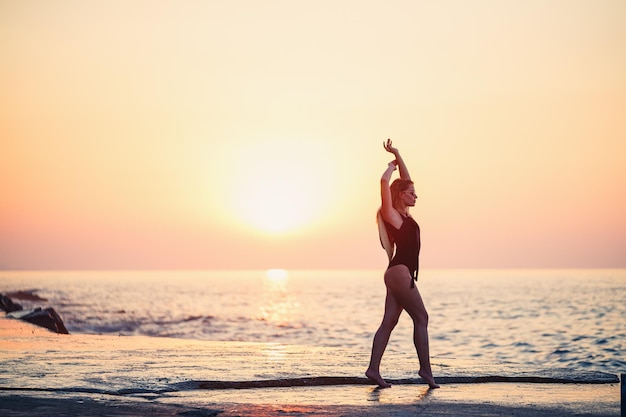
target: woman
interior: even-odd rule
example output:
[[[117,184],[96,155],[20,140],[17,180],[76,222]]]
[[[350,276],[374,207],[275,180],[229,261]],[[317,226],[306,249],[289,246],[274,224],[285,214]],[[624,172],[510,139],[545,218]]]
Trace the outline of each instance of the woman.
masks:
[[[418,373],[432,388],[438,388],[431,371],[427,325],[428,315],[419,292],[413,282],[417,280],[418,260],[420,245],[420,233],[419,226],[409,214],[409,207],[414,206],[417,198],[408,170],[397,148],[392,147],[392,143],[389,138],[383,147],[395,156],[395,160],[389,163],[381,178],[381,195],[382,203],[378,218],[381,241],[389,256],[390,262],[383,278],[387,289],[384,316],[382,322],[374,337],[370,363],[365,375],[383,388],[391,387],[381,376],[379,370],[381,360],[391,334],[403,310],[407,311],[413,321],[414,327],[414,344],[418,355],[420,366]],[[392,173],[399,167],[400,178],[389,184]],[[395,253],[392,258],[394,243],[396,248]]]

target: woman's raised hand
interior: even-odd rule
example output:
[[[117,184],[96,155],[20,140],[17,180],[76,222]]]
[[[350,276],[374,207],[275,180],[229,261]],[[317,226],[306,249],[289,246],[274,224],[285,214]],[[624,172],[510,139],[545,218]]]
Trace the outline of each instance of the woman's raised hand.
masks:
[[[382,143],[385,149],[385,150],[397,156],[399,152],[398,149],[393,147],[391,139],[387,139],[387,141]]]

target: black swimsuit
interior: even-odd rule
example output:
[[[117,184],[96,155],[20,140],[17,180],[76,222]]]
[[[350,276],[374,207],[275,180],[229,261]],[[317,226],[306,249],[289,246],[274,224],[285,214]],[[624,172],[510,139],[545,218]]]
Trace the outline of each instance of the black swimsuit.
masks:
[[[405,265],[409,270],[413,279],[411,282],[411,288],[415,287],[413,282],[417,281],[417,276],[419,268],[419,255],[421,243],[420,238],[420,230],[419,226],[413,218],[408,216],[403,216],[403,222],[399,229],[397,229],[385,221],[388,232],[392,237],[396,247],[395,253],[389,264],[388,268],[397,265]]]

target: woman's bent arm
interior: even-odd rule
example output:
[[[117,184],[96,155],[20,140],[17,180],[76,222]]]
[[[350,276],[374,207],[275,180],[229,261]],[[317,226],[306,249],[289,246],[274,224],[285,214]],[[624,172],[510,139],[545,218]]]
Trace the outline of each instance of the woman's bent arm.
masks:
[[[396,159],[397,165],[399,169],[400,179],[411,180],[409,172],[407,167],[400,154],[398,149],[393,147],[391,139],[387,139],[387,143],[384,143],[384,147],[386,150],[394,155]]]
[[[389,183],[393,172],[395,171],[398,162],[394,160],[389,163],[387,168],[381,178],[381,213],[384,220],[392,225],[396,228],[400,228],[402,224],[402,219],[400,215],[393,206],[393,203],[391,191]]]

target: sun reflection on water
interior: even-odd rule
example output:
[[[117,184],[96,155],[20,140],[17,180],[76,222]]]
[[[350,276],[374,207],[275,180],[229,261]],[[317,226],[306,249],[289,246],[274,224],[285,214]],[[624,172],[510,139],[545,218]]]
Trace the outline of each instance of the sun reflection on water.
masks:
[[[274,269],[268,269],[266,272],[266,276],[268,280],[275,281],[286,281],[288,278],[288,271],[284,269],[280,269],[276,268]]]
[[[273,324],[279,328],[296,328],[302,326],[296,322],[296,314],[300,307],[300,304],[295,296],[289,293],[288,287],[289,279],[288,271],[284,269],[270,269],[266,271],[266,279],[263,286],[263,291],[261,299],[260,314],[262,320]]]
[[[262,352],[267,358],[268,360],[276,362],[282,362],[286,359],[287,355],[286,350],[286,346],[279,344],[271,343],[273,344],[269,344],[263,345]]]

